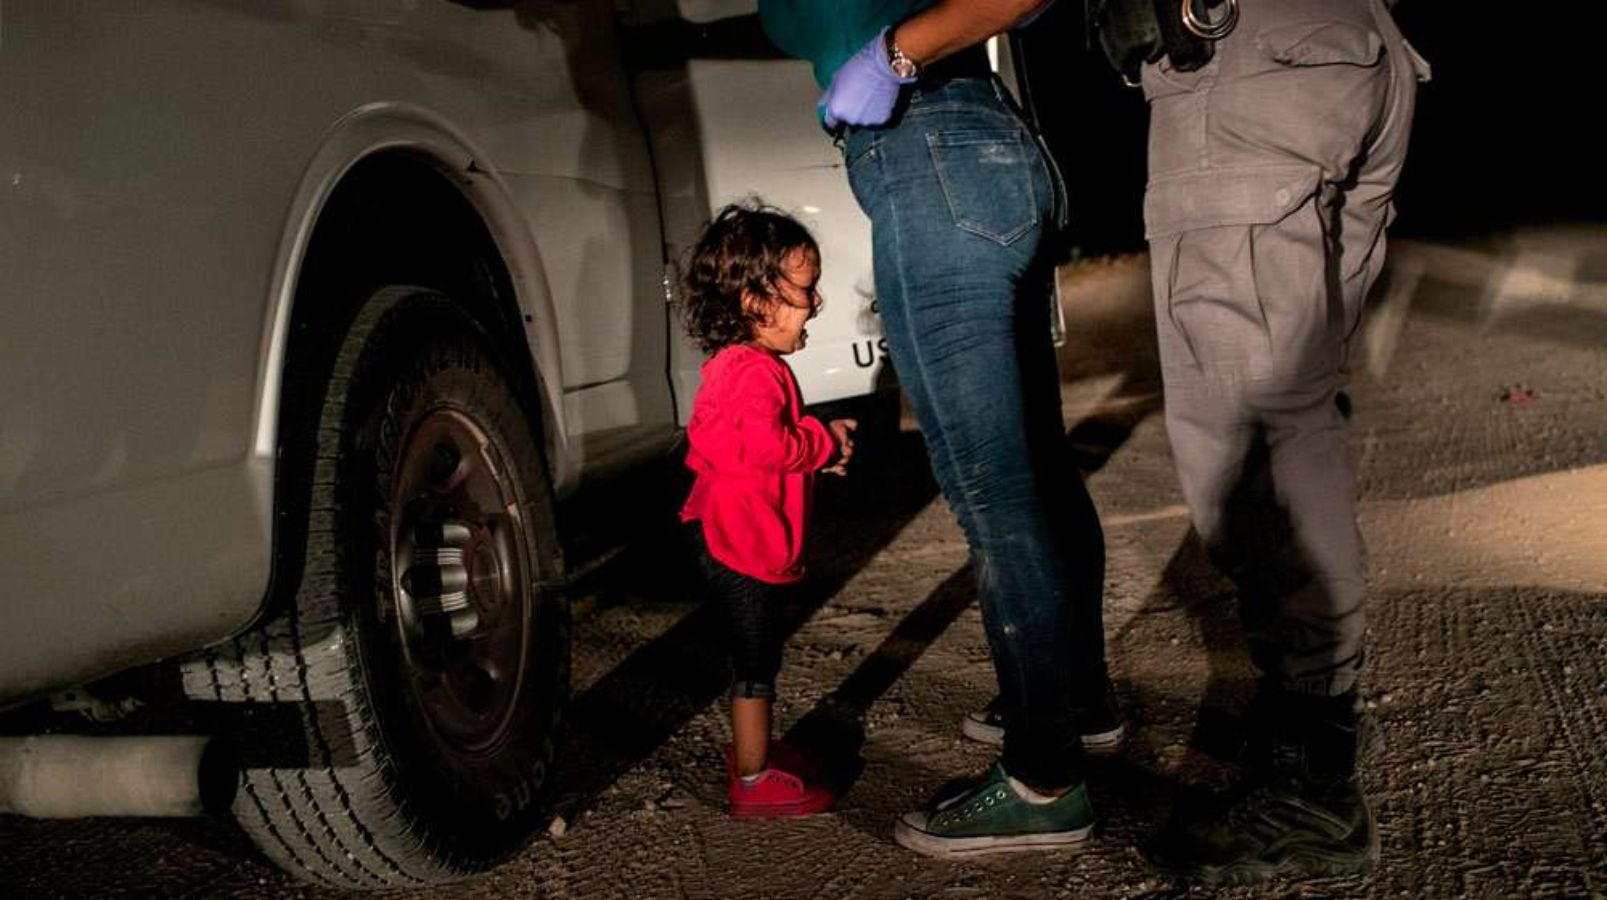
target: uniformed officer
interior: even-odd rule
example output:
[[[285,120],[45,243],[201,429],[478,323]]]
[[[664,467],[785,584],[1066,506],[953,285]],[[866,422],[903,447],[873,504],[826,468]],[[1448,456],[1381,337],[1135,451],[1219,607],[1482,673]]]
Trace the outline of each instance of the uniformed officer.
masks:
[[[1355,478],[1347,447],[1346,346],[1358,327],[1366,294],[1382,268],[1393,193],[1406,153],[1416,86],[1428,69],[1406,43],[1381,0],[1239,0],[1214,12],[1239,17],[1232,30],[1212,44],[1209,61],[1185,71],[1166,56],[1142,66],[1141,82],[1151,110],[1145,214],[1169,434],[1179,477],[1195,526],[1217,565],[1238,584],[1241,616],[1262,681],[1249,718],[1248,778],[1215,812],[1181,809],[1150,848],[1150,859],[1165,873],[1209,883],[1257,880],[1279,871],[1323,875],[1367,871],[1378,859],[1377,831],[1357,781],[1357,681],[1363,660],[1364,557],[1355,514]],[[1181,5],[1208,28],[1213,10],[1194,0]]]

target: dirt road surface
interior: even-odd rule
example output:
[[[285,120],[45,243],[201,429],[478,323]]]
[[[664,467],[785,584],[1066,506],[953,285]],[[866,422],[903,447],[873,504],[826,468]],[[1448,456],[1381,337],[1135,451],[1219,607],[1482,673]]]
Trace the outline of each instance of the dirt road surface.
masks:
[[[791,627],[778,721],[796,736],[859,746],[864,765],[836,812],[801,821],[738,823],[722,814],[723,682],[717,622],[674,563],[673,544],[645,541],[587,577],[576,591],[576,698],[550,833],[492,874],[447,888],[398,896],[443,898],[851,898],[1160,897],[1188,895],[1148,874],[1135,850],[1185,791],[1220,784],[1251,678],[1228,589],[1190,538],[1163,431],[1143,257],[1085,262],[1063,273],[1070,337],[1061,354],[1072,439],[1104,519],[1109,551],[1106,621],[1114,678],[1133,727],[1119,754],[1093,761],[1091,789],[1104,829],[1087,851],[951,863],[918,858],[891,842],[892,821],[949,780],[981,771],[993,753],[959,738],[960,718],[990,698],[992,676],[960,533],[931,485],[916,436],[891,430],[867,442],[858,472],[821,495],[819,552],[810,586],[788,604]],[[1370,649],[1365,694],[1384,736],[1365,774],[1381,827],[1384,861],[1375,875],[1227,892],[1225,896],[1356,897],[1604,897],[1607,885],[1607,233],[1559,227],[1454,244],[1397,242],[1390,274],[1355,345],[1353,444],[1362,480],[1362,526],[1371,550]],[[334,896],[278,874],[226,822],[34,821],[0,817],[0,897],[280,898]]]

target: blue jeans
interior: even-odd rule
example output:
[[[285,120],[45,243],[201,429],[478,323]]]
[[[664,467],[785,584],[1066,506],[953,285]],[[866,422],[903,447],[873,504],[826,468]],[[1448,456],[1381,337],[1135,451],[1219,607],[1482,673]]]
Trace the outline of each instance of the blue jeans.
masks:
[[[968,538],[983,616],[1000,688],[1006,726],[1005,769],[1035,788],[1058,788],[1082,781],[1081,747],[1073,711],[1079,699],[1103,687],[1104,663],[1101,603],[1105,548],[1096,513],[1067,452],[1055,359],[1049,331],[1051,267],[1044,251],[1054,231],[1059,183],[1033,134],[992,78],[957,78],[935,86],[918,85],[889,127],[849,129],[842,141],[851,187],[872,222],[876,294],[894,367],[920,423],[935,477]]]

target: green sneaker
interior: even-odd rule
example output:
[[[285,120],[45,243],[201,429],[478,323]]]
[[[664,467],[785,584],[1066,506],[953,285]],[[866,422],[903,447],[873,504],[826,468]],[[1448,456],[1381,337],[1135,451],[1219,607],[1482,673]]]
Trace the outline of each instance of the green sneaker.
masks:
[[[1366,874],[1374,869],[1379,859],[1379,839],[1374,821],[1359,785],[1354,780],[1321,787],[1286,778],[1263,783],[1247,790],[1216,811],[1194,818],[1176,815],[1145,854],[1158,873],[1173,880],[1207,886],[1251,884],[1276,877],[1299,878]]]
[[[1008,779],[1001,765],[995,764],[979,782],[953,797],[936,803],[931,809],[906,813],[895,826],[894,838],[902,846],[931,857],[953,857],[1074,847],[1086,841],[1093,831],[1095,819],[1084,784],[1048,803],[1031,803],[1020,795]]]

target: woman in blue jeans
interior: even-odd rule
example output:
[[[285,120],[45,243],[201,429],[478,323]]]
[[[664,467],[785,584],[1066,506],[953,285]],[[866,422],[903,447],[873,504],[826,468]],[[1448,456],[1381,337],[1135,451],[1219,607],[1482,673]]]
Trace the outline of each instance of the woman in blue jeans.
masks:
[[[995,715],[967,722],[971,737],[1003,736],[1002,760],[963,793],[901,818],[894,837],[909,848],[938,857],[1079,844],[1092,832],[1093,815],[1084,784],[1083,747],[1112,745],[1122,733],[1106,680],[1101,610],[1104,550],[1097,514],[1066,451],[1057,372],[1049,330],[1052,260],[1046,256],[1064,201],[1053,164],[991,70],[979,41],[1021,18],[989,22],[956,40],[944,6],[925,0],[760,0],[765,28],[780,48],[811,61],[825,90],[818,113],[842,145],[851,187],[873,226],[876,292],[894,367],[919,420],[936,479],[968,538],[983,616],[1000,688]]]

